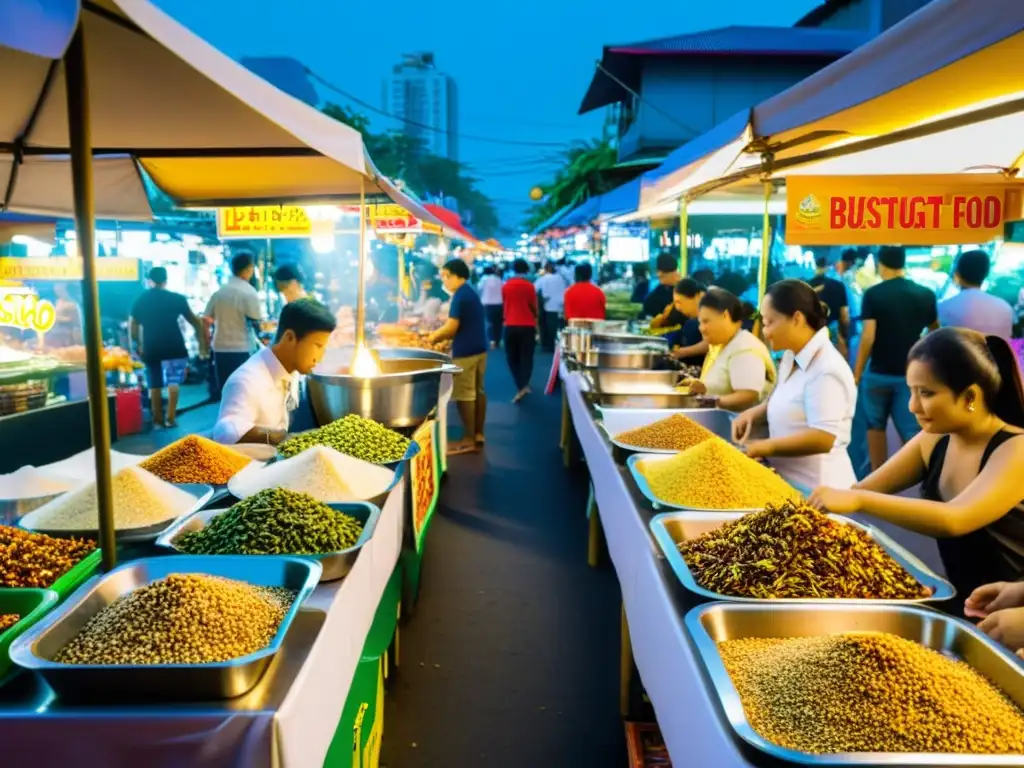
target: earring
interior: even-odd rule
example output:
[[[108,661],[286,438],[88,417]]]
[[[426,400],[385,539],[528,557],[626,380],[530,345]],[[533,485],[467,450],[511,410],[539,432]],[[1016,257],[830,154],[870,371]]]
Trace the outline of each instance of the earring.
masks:
[[[972,401],[967,404],[967,409],[969,413],[971,413],[975,412],[975,403]]]

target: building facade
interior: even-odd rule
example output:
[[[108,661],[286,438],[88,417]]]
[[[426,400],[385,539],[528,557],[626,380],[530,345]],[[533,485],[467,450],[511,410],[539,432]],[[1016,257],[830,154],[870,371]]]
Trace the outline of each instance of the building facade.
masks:
[[[457,138],[458,106],[457,88],[454,79],[438,70],[432,53],[421,52],[403,55],[403,60],[383,82],[383,110],[402,122],[401,130],[408,136],[422,142],[426,149],[438,156],[458,161],[458,142]]]

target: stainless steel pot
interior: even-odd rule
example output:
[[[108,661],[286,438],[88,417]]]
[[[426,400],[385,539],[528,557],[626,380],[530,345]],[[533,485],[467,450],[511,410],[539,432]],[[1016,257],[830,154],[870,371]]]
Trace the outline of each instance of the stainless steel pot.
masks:
[[[447,355],[426,350],[399,348],[390,348],[380,351],[379,363],[381,374],[371,377],[360,377],[349,374],[347,368],[321,367],[308,377],[309,395],[317,421],[321,426],[353,413],[372,419],[392,428],[416,427],[427,419],[438,405],[441,375],[462,372]]]
[[[596,331],[591,334],[593,347],[600,349],[612,347],[637,347],[667,350],[669,346],[668,341],[662,337],[637,334],[602,332]]]
[[[666,350],[628,346],[607,346],[607,347],[591,349],[578,355],[579,362],[584,368],[627,370],[646,370],[653,369],[658,362],[664,359]]]

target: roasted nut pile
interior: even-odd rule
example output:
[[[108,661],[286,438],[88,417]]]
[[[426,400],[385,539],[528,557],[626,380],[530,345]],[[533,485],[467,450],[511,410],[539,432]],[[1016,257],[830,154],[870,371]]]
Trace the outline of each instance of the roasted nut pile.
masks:
[[[911,600],[926,597],[931,593],[862,530],[836,521],[808,506],[787,501],[777,506],[771,505],[679,545],[679,549],[698,585],[723,595],[767,599],[792,598],[896,599]]]
[[[717,646],[727,670],[740,695],[748,721],[761,736],[781,746],[809,753],[871,752],[911,752],[993,754],[1024,754],[1024,714],[995,686],[969,666],[909,640],[888,634],[848,634],[799,638],[750,638],[724,641]]]
[[[197,435],[191,435],[164,447],[139,465],[167,482],[182,484],[194,483],[219,484],[226,484],[229,479],[251,462],[251,458],[229,448]]]
[[[22,617],[18,614],[0,614],[0,633],[14,626]]]
[[[681,414],[675,414],[645,426],[618,433],[614,437],[616,441],[623,444],[640,448],[683,451],[709,439],[716,438],[715,434],[695,421]]]
[[[33,533],[11,526],[0,526],[0,587],[28,587],[45,588],[51,586],[70,569],[96,549],[96,542],[88,539],[58,538]]]
[[[771,470],[746,456],[723,440],[707,440],[668,459],[640,461],[636,467],[646,479],[654,495],[665,502],[689,508],[722,510],[762,508],[765,504],[800,499],[799,493]]]
[[[409,446],[411,440],[375,421],[351,414],[322,427],[297,435],[281,443],[278,448],[282,456],[291,457],[315,445],[326,445],[344,454],[373,463],[381,464],[401,460]]]
[[[54,661],[69,664],[201,664],[225,661],[250,654],[265,648],[273,638],[296,595],[287,589],[254,586],[243,582],[200,574],[174,574],[121,597],[94,616],[74,638],[56,654]]]
[[[356,518],[334,509],[306,494],[278,488],[263,491],[236,504],[226,512],[213,518],[205,528],[183,534],[176,543],[178,549],[193,554],[319,554],[340,551],[354,546],[364,527]]]

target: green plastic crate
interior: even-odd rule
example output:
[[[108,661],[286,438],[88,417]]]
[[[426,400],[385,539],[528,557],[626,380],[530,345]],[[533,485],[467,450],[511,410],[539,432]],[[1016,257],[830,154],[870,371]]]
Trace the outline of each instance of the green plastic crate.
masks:
[[[57,593],[61,602],[71,594],[83,583],[95,574],[100,568],[102,553],[98,548],[57,579],[49,588]]]
[[[49,589],[17,588],[0,589],[0,614],[18,614],[23,618],[12,627],[0,633],[0,680],[4,677],[12,665],[9,655],[9,649],[14,640],[45,616],[59,602],[59,595],[55,590]]]

